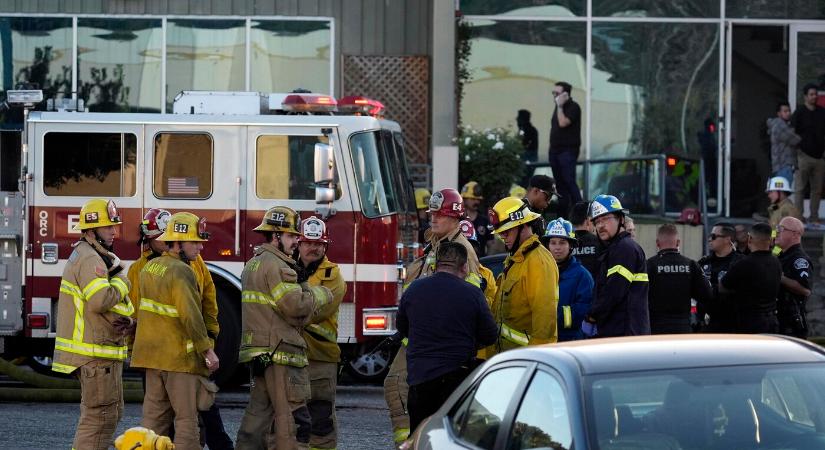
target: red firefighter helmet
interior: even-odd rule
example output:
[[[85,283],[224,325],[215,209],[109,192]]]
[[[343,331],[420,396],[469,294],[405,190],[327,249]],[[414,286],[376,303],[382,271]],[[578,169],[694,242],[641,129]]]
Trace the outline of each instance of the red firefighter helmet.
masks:
[[[153,240],[160,236],[164,232],[171,217],[171,213],[167,210],[156,208],[152,208],[147,211],[140,225],[140,232],[142,240]]]
[[[456,189],[447,188],[436,192],[430,197],[428,213],[435,213],[460,219],[464,216],[465,209],[464,211],[463,199]]]
[[[320,218],[313,216],[301,221],[301,233],[298,239],[299,242],[320,242],[326,244],[330,242],[327,231],[326,225]]]
[[[461,220],[459,223],[460,230],[465,237],[470,241],[478,241],[477,233],[474,224],[468,220]]]

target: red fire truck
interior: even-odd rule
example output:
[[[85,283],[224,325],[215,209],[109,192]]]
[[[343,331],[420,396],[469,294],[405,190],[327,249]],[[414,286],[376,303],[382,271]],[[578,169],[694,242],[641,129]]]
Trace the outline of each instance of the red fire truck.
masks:
[[[77,112],[69,101],[49,105],[57,111],[33,111],[27,115],[20,153],[8,150],[10,139],[3,139],[2,155],[19,154],[20,183],[0,183],[0,352],[6,357],[29,356],[33,367],[48,370],[55,334],[58,288],[63,268],[80,233],[73,230],[81,205],[91,197],[113,198],[124,221],[114,249],[126,264],[139,257],[138,226],[146,209],[156,207],[174,211],[188,210],[207,219],[211,239],[202,252],[216,283],[221,331],[217,345],[222,371],[219,378],[226,381],[235,369],[240,335],[240,272],[262,238],[251,231],[261,220],[266,209],[279,204],[298,210],[304,218],[316,214],[326,220],[332,241],[327,256],[339,265],[349,287],[339,314],[339,338],[348,371],[364,380],[383,377],[394,349],[378,343],[395,332],[395,313],[404,263],[417,252],[415,204],[405,156],[403,135],[398,123],[380,118],[381,103],[353,96],[337,101],[332,97],[314,94],[264,94],[245,92],[182,92],[176,99],[172,114],[144,114]],[[13,173],[14,157],[4,159],[0,172]]]

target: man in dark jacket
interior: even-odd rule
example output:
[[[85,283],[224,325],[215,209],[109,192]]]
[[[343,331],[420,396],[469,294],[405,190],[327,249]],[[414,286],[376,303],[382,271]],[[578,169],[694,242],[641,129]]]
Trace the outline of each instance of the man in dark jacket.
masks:
[[[719,282],[726,274],[732,265],[739,261],[744,257],[742,253],[736,251],[734,242],[736,238],[736,231],[733,225],[729,223],[717,223],[712,229],[708,239],[708,246],[710,253],[702,258],[698,262],[710,284],[712,289],[712,296],[709,302],[698,305],[700,321],[704,321],[705,313],[709,318],[705,331],[716,333],[731,333],[736,331],[736,318],[733,300],[729,294],[719,291]]]
[[[793,184],[795,191],[795,201],[800,212],[804,212],[804,196],[806,187],[810,184],[810,223],[819,224],[818,212],[822,193],[823,181],[825,177],[825,161],[822,157],[825,150],[825,110],[817,106],[818,89],[816,85],[809,84],[803,87],[804,103],[796,108],[791,118],[791,124],[795,131],[801,138],[797,155],[797,170],[794,177]]]
[[[623,228],[626,211],[616,197],[609,195],[598,195],[591,204],[591,216],[599,237],[604,246],[604,250],[599,257],[600,265],[595,279],[596,291],[587,322],[595,324],[597,337],[641,335],[650,335],[650,327],[648,305],[648,276],[646,272],[645,253]],[[585,332],[588,327],[583,325]]]
[[[777,233],[775,243],[782,250],[779,257],[783,272],[780,293],[778,301],[778,311],[779,333],[804,339],[808,336],[808,327],[806,317],[806,301],[811,293],[811,271],[813,267],[810,258],[802,248],[801,241],[804,231],[804,225],[798,219],[791,217],[784,217],[776,228]]]
[[[415,430],[422,420],[436,411],[443,402],[473,369],[476,352],[481,348],[495,343],[498,335],[498,329],[481,290],[464,280],[469,271],[467,250],[462,244],[446,241],[439,246],[436,256],[436,271],[432,276],[415,280],[403,294],[400,302],[396,326],[403,336],[409,338],[407,349],[407,380],[409,387],[408,409],[410,418],[410,430]]]
[[[752,252],[731,268],[720,282],[720,290],[733,292],[737,322],[736,332],[749,334],[766,333],[776,333],[778,329],[777,314],[777,296],[779,292],[782,274],[782,268],[779,261],[771,252],[771,239],[772,229],[768,224],[759,222],[753,225],[749,232],[749,247]]]
[[[791,127],[789,121],[791,115],[790,106],[787,101],[782,101],[777,106],[776,117],[769,118],[767,121],[768,131],[771,143],[771,158],[772,176],[780,176],[789,180],[793,180],[794,169],[797,164],[797,146],[801,139],[794,131]]]
[[[679,334],[692,332],[690,319],[692,298],[703,305],[711,298],[711,286],[697,263],[679,253],[680,240],[676,226],[672,224],[663,224],[658,228],[656,243],[658,250],[657,255],[647,260],[647,271],[649,279],[649,291],[648,300],[650,315],[651,334]]]
[[[538,132],[531,122],[531,115],[530,111],[523,109],[519,109],[517,115],[516,122],[524,151],[522,155],[522,160],[525,162],[532,162],[534,163],[538,161]]]
[[[590,202],[578,202],[573,207],[571,211],[570,221],[574,228],[576,240],[576,245],[572,250],[572,254],[590,273],[595,278],[599,266],[598,258],[601,248],[601,244],[598,237],[593,232],[593,225],[588,217],[590,205]]]

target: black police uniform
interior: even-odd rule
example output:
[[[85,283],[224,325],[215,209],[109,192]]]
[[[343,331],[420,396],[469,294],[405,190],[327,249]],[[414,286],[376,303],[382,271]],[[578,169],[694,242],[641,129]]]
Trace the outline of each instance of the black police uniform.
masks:
[[[698,305],[699,318],[703,318],[706,312],[710,319],[705,331],[713,333],[732,333],[736,331],[736,317],[733,298],[729,293],[719,293],[719,280],[724,277],[730,268],[745,257],[742,253],[734,251],[727,256],[719,257],[712,253],[700,259],[698,263],[712,287],[712,296],[709,302]]]
[[[770,251],[764,250],[752,252],[730,268],[726,275],[719,282],[727,289],[733,291],[737,324],[736,333],[774,333],[778,331],[778,325],[776,313],[777,307],[777,297],[779,293],[782,270],[780,262]]]
[[[779,333],[804,339],[808,334],[805,305],[807,298],[790,292],[781,286],[778,301],[778,311]],[[796,281],[806,289],[810,289],[810,282],[812,266],[811,260],[798,243],[779,254],[779,258],[784,276]]]
[[[649,313],[647,304],[648,286],[645,254],[639,245],[631,238],[629,233],[623,231],[608,242],[599,257],[599,267],[595,280],[595,295],[591,307],[590,316],[596,320],[598,337],[641,335],[650,335]]]
[[[575,235],[577,242],[576,247],[572,249],[571,253],[590,273],[595,280],[599,265],[598,257],[602,248],[602,244],[596,235],[585,230],[576,230]]]
[[[690,324],[691,298],[704,305],[712,296],[711,287],[702,270],[696,262],[680,254],[677,249],[663,249],[655,256],[647,260],[647,270],[649,281],[648,303],[650,314],[651,334],[674,334],[689,333],[693,331]]]

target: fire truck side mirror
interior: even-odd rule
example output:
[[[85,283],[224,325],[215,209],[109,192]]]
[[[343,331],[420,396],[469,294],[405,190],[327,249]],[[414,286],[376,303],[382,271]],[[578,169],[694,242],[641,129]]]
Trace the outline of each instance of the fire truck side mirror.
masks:
[[[316,185],[320,187],[324,187],[323,185],[329,184],[328,187],[333,188],[331,184],[334,179],[335,164],[333,147],[327,144],[321,143],[316,143],[314,147],[315,156],[314,165],[314,176]]]
[[[335,195],[336,193],[334,188],[324,187],[315,187],[315,199],[317,204],[327,204],[332,203],[335,199]]]

